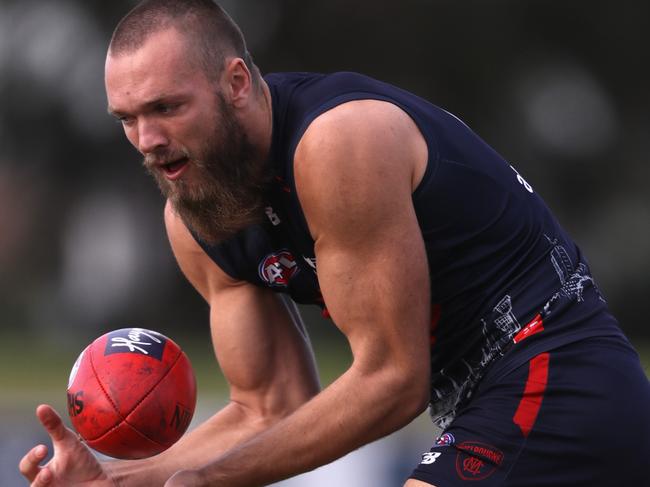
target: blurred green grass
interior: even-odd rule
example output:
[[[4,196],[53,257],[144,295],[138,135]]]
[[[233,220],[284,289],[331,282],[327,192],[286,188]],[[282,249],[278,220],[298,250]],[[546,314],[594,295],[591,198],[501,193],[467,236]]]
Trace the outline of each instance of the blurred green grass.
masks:
[[[0,333],[3,351],[0,355],[0,411],[5,410],[22,409],[26,406],[35,406],[43,402],[49,403],[61,410],[65,407],[67,382],[71,368],[77,357],[87,344],[69,337],[45,336],[29,333],[21,335]],[[181,346],[191,360],[197,379],[199,395],[224,395],[228,392],[226,382],[215,360],[209,338],[202,340],[195,336],[189,339],[169,334]],[[349,350],[342,339],[334,342],[329,339],[315,342],[314,347],[323,386],[329,384],[348,367],[351,360]]]
[[[0,389],[2,393],[0,401],[0,410],[24,409],[46,401],[64,412],[66,398],[65,394],[70,370],[78,355],[85,345],[53,338],[33,336],[20,336],[1,334],[0,339],[4,349],[0,356]],[[191,359],[196,375],[200,395],[223,395],[227,393],[226,383],[212,354],[212,348],[209,340],[200,340],[196,338],[185,340],[174,337]],[[329,336],[327,340],[314,340],[313,344],[323,387],[328,385],[347,369],[351,361],[351,355],[343,339],[333,339]],[[650,378],[650,341],[633,342],[639,352],[644,369]]]

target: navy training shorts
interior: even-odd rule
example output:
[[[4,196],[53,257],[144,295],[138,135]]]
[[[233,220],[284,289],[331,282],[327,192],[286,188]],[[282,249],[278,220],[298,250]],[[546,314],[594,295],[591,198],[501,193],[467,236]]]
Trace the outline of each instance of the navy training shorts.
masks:
[[[650,384],[636,353],[624,338],[614,336],[584,339],[538,355],[522,366],[511,370],[499,363],[486,374],[473,397],[439,438],[410,477],[440,487],[490,487],[494,486],[515,487],[587,487],[650,486]]]

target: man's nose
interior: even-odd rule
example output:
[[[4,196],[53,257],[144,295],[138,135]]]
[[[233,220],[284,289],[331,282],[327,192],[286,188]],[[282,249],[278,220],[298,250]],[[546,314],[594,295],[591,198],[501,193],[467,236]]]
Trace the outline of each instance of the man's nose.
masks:
[[[153,152],[158,148],[167,146],[169,142],[165,131],[156,123],[144,119],[139,121],[138,126],[138,150],[143,154],[148,154]]]

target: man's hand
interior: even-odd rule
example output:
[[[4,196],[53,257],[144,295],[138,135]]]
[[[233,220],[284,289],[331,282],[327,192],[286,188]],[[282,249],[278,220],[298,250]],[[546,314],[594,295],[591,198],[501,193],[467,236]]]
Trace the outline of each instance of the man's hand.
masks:
[[[47,457],[48,450],[45,445],[38,445],[28,452],[19,463],[19,470],[27,479],[32,487],[72,487],[76,486],[97,487],[114,487],[118,484],[111,481],[99,462],[87,447],[82,443],[74,432],[65,427],[60,417],[53,408],[47,405],[40,405],[35,412],[37,416],[52,440],[54,451],[54,456],[44,467],[39,464]]]

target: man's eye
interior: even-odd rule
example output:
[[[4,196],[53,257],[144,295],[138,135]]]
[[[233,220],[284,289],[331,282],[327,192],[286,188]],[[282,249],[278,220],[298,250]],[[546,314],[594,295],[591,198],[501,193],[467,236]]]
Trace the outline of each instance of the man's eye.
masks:
[[[166,114],[172,113],[176,107],[176,105],[161,104],[156,107],[156,109],[159,113]]]
[[[123,116],[119,116],[116,120],[124,126],[129,126],[133,124],[135,122],[134,121],[133,117]]]

